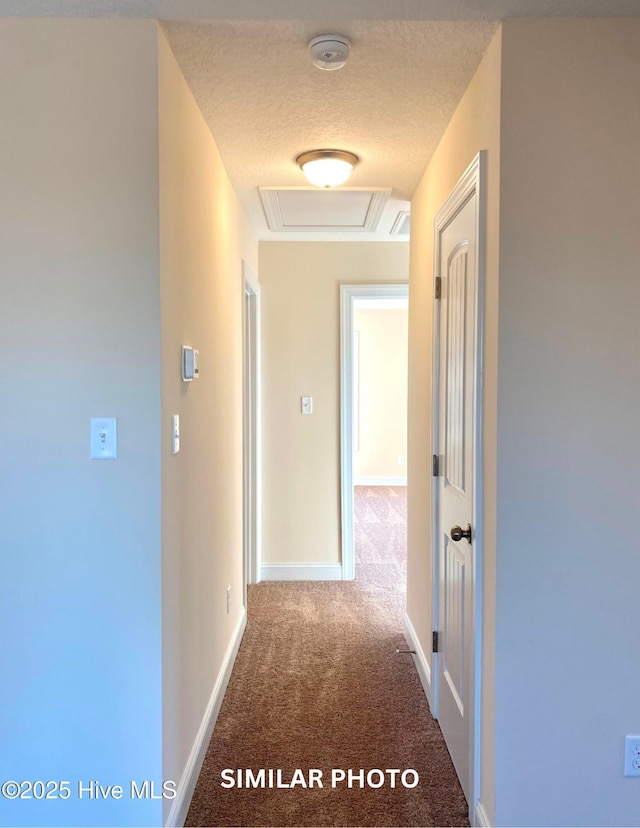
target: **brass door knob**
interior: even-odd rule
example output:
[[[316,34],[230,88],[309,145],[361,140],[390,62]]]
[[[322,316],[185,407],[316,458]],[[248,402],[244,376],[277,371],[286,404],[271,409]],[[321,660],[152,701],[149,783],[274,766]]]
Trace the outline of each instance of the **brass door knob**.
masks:
[[[461,538],[466,538],[469,544],[473,541],[471,540],[472,532],[470,524],[467,524],[465,531],[458,525],[453,526],[450,530],[450,537],[455,541],[459,541],[463,539]]]

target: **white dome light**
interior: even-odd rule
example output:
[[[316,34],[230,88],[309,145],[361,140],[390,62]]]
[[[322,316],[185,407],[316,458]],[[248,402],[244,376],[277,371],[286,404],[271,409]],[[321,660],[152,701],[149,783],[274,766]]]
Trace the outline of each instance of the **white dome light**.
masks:
[[[354,167],[358,162],[358,157],[352,153],[340,150],[314,150],[302,154],[296,160],[309,182],[315,186],[326,188],[334,187],[344,183],[349,177]]]

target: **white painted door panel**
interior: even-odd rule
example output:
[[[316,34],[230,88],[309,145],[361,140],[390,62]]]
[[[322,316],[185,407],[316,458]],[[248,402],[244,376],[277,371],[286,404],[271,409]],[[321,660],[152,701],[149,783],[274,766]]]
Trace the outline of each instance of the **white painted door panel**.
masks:
[[[476,315],[477,195],[473,194],[446,226],[439,228],[440,240],[439,274],[441,278],[438,405],[440,472],[438,479],[438,548],[440,581],[439,646],[438,669],[439,679],[438,720],[467,799],[471,803],[470,761],[472,685],[471,678],[473,638],[473,605],[474,585],[473,546],[466,538],[456,541],[451,537],[451,528],[459,525],[463,530],[473,523],[474,471],[474,381],[476,369],[475,324]]]

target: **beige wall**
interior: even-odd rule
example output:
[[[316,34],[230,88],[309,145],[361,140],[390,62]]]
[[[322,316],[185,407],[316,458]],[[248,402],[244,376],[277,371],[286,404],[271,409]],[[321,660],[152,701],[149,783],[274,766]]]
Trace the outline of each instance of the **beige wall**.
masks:
[[[406,472],[408,313],[407,309],[355,309],[354,314],[354,331],[358,331],[359,347],[358,388],[353,391],[358,394],[358,425],[359,447],[353,456],[353,472],[356,485],[361,478],[405,478]],[[400,455],[404,462],[397,462]]]
[[[430,658],[432,622],[432,580],[430,503],[431,499],[431,392],[433,285],[433,235],[434,217],[451,190],[479,150],[487,150],[487,240],[485,264],[484,415],[485,423],[483,437],[485,502],[484,507],[485,573],[483,593],[483,683],[482,724],[483,728],[481,797],[489,818],[493,820],[493,717],[494,675],[493,652],[495,597],[494,588],[495,566],[495,439],[496,427],[495,404],[497,380],[497,298],[500,164],[500,109],[501,35],[497,32],[432,159],[412,201],[411,261],[409,327],[408,462],[408,580],[407,611],[426,655]]]
[[[179,781],[242,609],[242,257],[257,270],[257,244],[250,235],[212,139],[155,20],[0,20],[0,191],[0,396],[0,468],[3,574],[0,583],[1,629],[13,631],[2,651],[0,702],[4,712],[1,778],[89,780],[127,784],[127,780]],[[163,805],[152,799],[94,800],[73,796],[67,801],[4,801],[2,824],[160,825]],[[89,461],[89,419],[93,416],[117,416],[119,445],[116,461]],[[201,349],[201,379],[186,386],[180,380],[180,346],[185,342]],[[180,413],[183,439],[179,456],[169,454],[170,414]],[[226,586],[232,585],[231,614],[226,614]]]
[[[243,303],[242,258],[257,272],[257,244],[253,242],[213,139],[183,77],[162,31],[158,40],[162,337],[163,669],[164,777],[179,781],[229,644],[242,613],[242,312]],[[200,377],[189,384],[182,382],[180,368],[181,347],[185,343],[200,350]],[[180,414],[181,450],[175,457],[170,454],[170,415]],[[231,613],[226,613],[226,588],[231,585]]]
[[[624,735],[638,731],[637,702],[640,662],[629,654],[637,652],[636,586],[640,579],[640,547],[634,534],[614,531],[638,512],[640,454],[635,412],[640,410],[639,342],[635,311],[640,304],[639,168],[637,158],[640,22],[636,20],[507,21],[491,46],[432,161],[412,204],[409,420],[409,614],[426,649],[431,624],[429,518],[420,505],[430,500],[428,416],[431,349],[433,215],[474,153],[488,149],[483,435],[484,551],[482,752],[481,800],[492,825],[636,825],[639,789],[622,774]]]
[[[406,281],[408,273],[408,247],[405,243],[347,242],[265,242],[260,244],[260,275],[262,298],[263,442],[263,559],[265,563],[340,563],[339,420],[339,285],[364,282],[379,283]],[[301,395],[313,395],[314,414],[300,414]]]
[[[160,476],[160,328],[158,200],[156,25],[153,21],[42,19],[1,19],[0,24],[0,452],[0,626],[3,643],[0,656],[0,776],[4,779],[56,780],[100,779],[113,784],[132,779],[161,779]],[[72,795],[68,800],[3,800],[0,809],[4,825],[159,824],[162,806],[151,800],[96,801]],[[118,458],[114,461],[89,460],[89,421],[98,415],[118,418]]]
[[[496,739],[496,822],[501,825],[637,825],[640,812],[640,780],[622,778],[624,734],[639,732],[638,585],[640,581],[640,540],[631,527],[640,510],[640,337],[638,321],[640,302],[640,190],[639,137],[640,20],[506,21],[503,32],[501,221],[497,488]],[[528,761],[519,761],[525,741]]]

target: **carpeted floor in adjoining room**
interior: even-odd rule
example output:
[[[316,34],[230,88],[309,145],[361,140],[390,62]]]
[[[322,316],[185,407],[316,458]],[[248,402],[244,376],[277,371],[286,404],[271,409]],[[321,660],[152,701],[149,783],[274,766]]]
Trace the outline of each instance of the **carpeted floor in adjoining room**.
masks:
[[[407,647],[402,631],[405,598],[406,488],[357,487],[355,501],[356,581],[352,582],[265,582],[249,588],[248,623],[187,818],[186,826],[363,826],[469,826],[467,806],[437,722],[433,721],[411,656],[395,654],[396,647]],[[322,769],[324,788],[221,788],[221,770],[236,769],[282,769],[282,780],[289,781],[295,769]],[[420,783],[412,789],[386,784],[381,788],[330,786],[333,769],[416,769]]]

